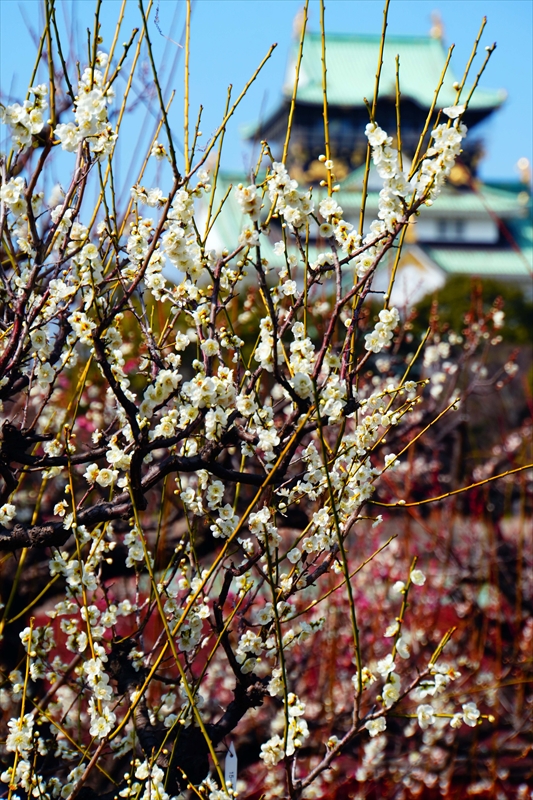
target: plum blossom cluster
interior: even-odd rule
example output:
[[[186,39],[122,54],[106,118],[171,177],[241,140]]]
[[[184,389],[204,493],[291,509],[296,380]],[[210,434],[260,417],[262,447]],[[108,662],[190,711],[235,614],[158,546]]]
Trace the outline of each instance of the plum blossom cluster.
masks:
[[[371,223],[369,232],[363,239],[364,246],[354,260],[356,274],[361,278],[374,269],[382,254],[387,234],[396,234],[400,227],[408,223],[410,214],[422,203],[430,206],[439,193],[461,150],[461,143],[467,132],[466,126],[460,122],[454,110],[459,109],[459,117],[465,108],[459,106],[444,110],[456,120],[451,124],[442,123],[432,133],[432,143],[420,165],[412,171],[412,176],[400,166],[399,152],[392,146],[392,138],[376,122],[370,122],[364,131],[372,148],[372,157],[375,168],[384,185],[379,194],[378,219]],[[349,250],[355,243],[343,244]],[[349,241],[344,233],[345,243]]]
[[[450,683],[460,677],[460,673],[449,665],[430,662],[426,671],[427,677],[422,676],[409,686],[405,688],[403,694],[418,702],[428,697],[433,698],[437,701],[437,705],[426,702],[419,702],[412,717],[416,719],[421,730],[425,731],[439,721],[448,723],[453,728],[459,728],[463,722],[471,727],[477,726],[481,714],[474,702],[463,703],[462,712],[450,711],[449,703],[442,698]],[[364,725],[371,738],[381,736],[386,731],[387,725],[386,711],[396,705],[402,696],[402,678],[398,673],[397,656],[406,661],[410,659],[411,653],[409,645],[410,633],[401,631],[406,621],[398,617],[384,632],[385,638],[394,637],[393,651],[377,661],[373,669],[384,681],[378,698],[381,702],[384,711],[373,713]],[[421,586],[426,582],[426,577],[420,569],[412,569],[409,576],[409,585],[399,580],[393,587],[395,594],[406,594],[410,585]],[[352,679],[355,690],[361,689],[366,690],[378,680],[371,669],[364,667],[361,672],[361,678],[357,672]]]
[[[11,233],[20,251],[26,257],[35,257],[35,250],[33,244],[33,237],[29,225],[29,217],[28,206],[25,199],[26,188],[24,179],[19,176],[3,182],[0,188],[0,200],[6,209],[14,218]],[[30,207],[32,216],[42,211],[44,192],[37,192],[31,198]],[[22,289],[29,275],[28,269],[23,269],[14,281],[14,287],[18,294],[22,294]]]
[[[261,746],[261,752],[260,756],[266,766],[275,766],[282,758],[293,755],[302,746],[309,735],[309,729],[306,721],[303,717],[305,710],[305,704],[293,693],[289,693],[284,701],[288,720],[286,732],[283,737],[277,733]]]
[[[33,95],[32,99],[25,100],[23,104],[16,103],[0,107],[0,121],[10,127],[13,146],[21,151],[30,145],[33,137],[41,133],[45,125],[45,120],[43,116],[48,107],[47,97],[48,91],[46,84],[40,84],[29,89],[29,94]],[[0,197],[4,202],[8,202],[9,193],[5,191]]]
[[[35,728],[35,718],[33,714],[27,713],[18,718],[12,718],[8,723],[9,732],[5,744],[5,748],[7,752],[15,753],[18,758],[15,766],[10,766],[0,774],[0,781],[7,784],[17,786],[29,793],[37,794],[47,790],[47,783],[39,776],[34,774],[31,763],[32,753],[37,752],[44,755],[47,750],[45,740]]]
[[[46,86],[31,88],[32,99],[2,109],[16,152],[2,179],[2,309],[0,313],[0,401],[4,401],[0,445],[0,550],[25,552],[18,562],[0,559],[10,585],[1,624],[16,633],[12,661],[1,677],[0,708],[5,717],[2,781],[20,793],[49,800],[88,790],[87,777],[98,767],[102,786],[123,798],[179,800],[191,791],[210,800],[229,800],[242,787],[225,779],[219,756],[230,740],[254,725],[259,754],[242,790],[284,797],[278,775],[290,776],[292,798],[302,797],[315,780],[327,797],[330,769],[348,751],[361,752],[355,775],[363,781],[384,762],[398,708],[406,719],[406,739],[426,743],[476,727],[488,716],[463,693],[455,704],[448,689],[460,672],[440,658],[450,636],[434,644],[407,619],[407,594],[427,580],[413,564],[382,604],[379,592],[402,560],[382,536],[383,527],[405,503],[394,478],[411,464],[408,452],[422,427],[419,405],[444,395],[453,341],[432,339],[416,381],[398,346],[405,322],[387,295],[374,326],[365,315],[376,271],[421,203],[432,203],[450,170],[466,132],[457,106],[433,132],[430,149],[407,172],[390,136],[372,121],[366,130],[376,172],[383,182],[378,214],[363,237],[345,215],[340,186],[332,186],[333,160],[321,158],[330,186],[303,190],[264,142],[256,171],[223,198],[217,192],[218,167],[207,169],[226,122],[202,150],[197,127],[182,171],[177,164],[165,105],[157,113],[170,142],[161,144],[159,127],[147,146],[145,163],[124,198],[115,193],[115,150],[123,115],[111,126],[115,73],[108,80],[108,56],[96,48],[89,66],[79,70],[72,122],[60,119],[39,158],[18,158],[27,145],[43,146]],[[239,214],[233,240],[215,226],[227,201]],[[63,176],[62,150],[77,154],[72,175]],[[48,167],[62,176],[46,199]],[[22,605],[14,603],[20,581],[25,584]],[[495,330],[503,321],[497,307],[491,312]],[[321,690],[334,672],[326,697]]]
[[[379,312],[379,320],[376,324],[373,331],[365,335],[365,349],[374,353],[379,353],[392,342],[393,332],[400,320],[399,311],[395,308],[384,309]]]
[[[258,221],[262,205],[261,195],[257,186],[253,185],[245,187],[240,183],[235,191],[235,195],[238,203],[242,210],[242,213],[249,215],[252,221]]]
[[[84,670],[91,692],[92,696],[89,702],[89,712],[91,723],[89,731],[90,735],[98,739],[104,739],[112,729],[116,720],[116,716],[109,702],[112,698],[112,690],[109,684],[109,677],[103,670],[103,663],[99,657],[85,661]]]
[[[416,174],[411,180],[412,188],[420,196],[424,196],[426,204],[431,204],[440,192],[445,181],[449,175],[457,157],[460,153],[462,141],[467,133],[467,127],[460,121],[466,106],[453,106],[442,110],[451,120],[447,123],[441,123],[431,132],[432,142]]]
[[[101,69],[94,66],[86,67],[81,76],[78,86],[78,93],[75,98],[75,122],[62,123],[56,126],[54,133],[61,143],[62,149],[71,152],[76,152],[81,142],[87,141],[92,154],[98,159],[102,159],[111,154],[115,145],[117,136],[108,120],[108,107],[113,101],[115,94],[114,89],[110,86],[105,84],[102,69],[107,65],[108,57],[106,53],[99,51],[96,58],[96,63]]]
[[[314,211],[314,205],[310,191],[304,192],[299,191],[297,181],[291,179],[285,165],[279,162],[273,162],[268,184],[268,192],[270,200],[279,215],[294,229],[298,229],[303,226]]]

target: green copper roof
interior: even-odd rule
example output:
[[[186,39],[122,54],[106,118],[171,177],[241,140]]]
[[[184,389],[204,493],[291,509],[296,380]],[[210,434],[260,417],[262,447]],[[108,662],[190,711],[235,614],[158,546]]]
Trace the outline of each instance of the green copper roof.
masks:
[[[400,55],[400,86],[403,99],[409,98],[424,107],[430,107],[445,61],[446,53],[441,40],[429,37],[401,36],[387,36],[380,85],[380,97],[395,97],[395,56]],[[364,97],[371,101],[373,96],[380,36],[374,35],[328,34],[326,42],[327,86],[328,100],[332,105],[349,106],[362,106]],[[321,105],[323,101],[322,86],[321,41],[320,34],[308,33],[305,39],[297,98],[300,102]],[[469,105],[473,109],[496,108],[506,99],[505,90],[491,90],[478,87]],[[439,97],[439,107],[453,105],[456,95],[453,85],[456,78],[449,69]],[[290,56],[284,89],[285,96],[290,97],[292,92],[295,62],[298,46],[295,42]]]
[[[431,259],[447,273],[452,274],[463,274],[496,277],[504,277],[524,279],[532,279],[533,261],[531,255],[531,250],[519,252],[510,249],[482,248],[469,249],[447,248],[433,248],[423,248]]]
[[[483,218],[492,212],[502,218],[514,218],[519,215],[526,215],[527,211],[514,193],[498,190],[489,189],[482,185],[478,193],[471,191],[458,191],[446,186],[436,200],[434,206],[429,209],[422,208],[421,213],[427,214],[430,210],[436,217],[445,216],[456,217],[463,214],[469,217]],[[370,193],[368,201],[369,207],[377,207],[379,198],[378,193]]]
[[[512,236],[517,247],[492,247],[484,245],[467,246],[455,245],[432,246],[421,242],[416,243],[435,264],[448,274],[464,274],[484,276],[505,277],[525,282],[533,276],[533,225],[529,211],[519,200],[519,193],[485,185],[481,187],[483,200],[473,192],[458,192],[452,187],[446,187],[431,209],[424,209],[424,213],[433,214],[440,208],[446,216],[473,213],[476,217],[479,212],[487,214],[487,206],[505,220],[505,224]],[[208,246],[220,248],[234,244],[246,222],[233,191],[231,191],[210,235]],[[345,219],[357,220],[360,194],[355,188],[342,194],[339,199],[345,210]],[[243,181],[243,175],[220,173],[218,180],[215,209],[231,184],[235,186]],[[261,236],[262,256],[267,259],[272,267],[282,267],[284,259],[275,255],[273,245],[268,236]],[[370,218],[378,199],[377,193],[370,192],[367,207]],[[313,195],[316,206],[319,202],[325,191],[315,188]],[[313,244],[309,250],[310,261],[315,260],[319,251]]]
[[[533,219],[530,212],[527,218],[522,220],[514,219],[508,222],[508,227],[516,243],[524,252],[528,253],[529,260],[533,265]]]
[[[474,217],[484,217],[492,212],[505,219],[525,218],[530,216],[530,200],[522,185],[518,184],[511,188],[504,188],[495,185],[479,184],[476,191],[466,189],[457,189],[448,181],[430,211],[436,216],[464,214]],[[339,198],[342,207],[351,210],[360,206],[365,167],[363,165],[347,176],[341,183]],[[367,205],[369,209],[378,208],[379,192],[375,190],[377,185],[382,186],[382,182],[377,175],[375,168],[371,167]],[[312,193],[316,200],[321,199],[326,194],[326,190],[315,187]],[[422,208],[422,213],[426,213],[426,209]]]

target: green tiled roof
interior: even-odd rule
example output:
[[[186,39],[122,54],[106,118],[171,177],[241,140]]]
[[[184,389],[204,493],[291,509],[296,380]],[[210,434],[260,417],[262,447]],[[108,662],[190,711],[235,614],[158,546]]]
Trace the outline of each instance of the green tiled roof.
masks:
[[[517,278],[523,279],[532,278],[533,263],[531,251],[523,251],[519,253],[513,249],[479,248],[471,249],[445,248],[432,248],[424,248],[431,259],[447,273],[454,274],[467,274],[472,275]]]
[[[452,188],[445,188],[438,197],[430,213],[436,216],[449,216],[451,211],[454,217],[459,214],[474,217],[486,217],[490,211],[504,218],[524,214],[525,210],[517,198],[516,194],[499,190],[492,190],[482,186],[479,193],[471,191],[456,191]],[[367,202],[370,208],[378,207],[379,193],[370,193]],[[429,209],[423,208],[421,213],[428,214]]]
[[[527,214],[527,212],[517,193],[491,187],[480,185],[477,192],[456,190],[449,186],[442,191],[435,202],[434,212],[437,216],[441,212],[448,213],[452,211],[475,215],[486,215],[488,209],[502,217],[510,216],[514,217]]]
[[[508,225],[510,231],[519,247],[525,252],[529,252],[529,260],[533,262],[533,220],[530,213],[529,218],[522,220],[514,220],[509,222]]]
[[[380,85],[380,97],[395,97],[395,56],[400,55],[400,84],[403,99],[410,98],[423,107],[430,107],[445,61],[446,53],[441,40],[429,37],[401,36],[387,36]],[[372,101],[380,37],[376,35],[328,34],[326,41],[327,84],[328,100],[332,105],[349,106],[362,106],[364,96]],[[323,101],[322,88],[321,44],[320,34],[308,33],[305,39],[298,92],[298,101],[306,103],[321,105]],[[473,109],[497,108],[506,98],[505,90],[492,90],[478,87],[469,105]],[[449,69],[439,97],[439,107],[453,105],[456,93],[452,86],[456,78]],[[284,89],[285,97],[291,97],[294,77],[294,67],[298,45],[295,41],[289,61]]]
[[[506,218],[526,217],[528,213],[527,205],[530,201],[523,202],[524,190],[523,184],[516,186],[511,189],[484,184],[479,185],[477,192],[469,190],[458,189],[447,183],[430,211],[436,216],[447,215],[452,212],[474,216],[487,216],[487,209],[499,216]],[[365,167],[362,165],[346,177],[341,183],[341,190],[340,194],[342,208],[352,209],[360,206]],[[379,199],[379,193],[372,190],[373,180],[377,175],[372,166],[367,203],[369,209],[377,208]],[[325,194],[325,190],[315,188],[312,195],[317,199]],[[382,182],[378,177],[378,182],[381,186]]]
[[[506,209],[512,217],[504,221],[521,253],[512,248],[477,246],[464,247],[458,246],[430,246],[421,242],[417,244],[436,265],[449,274],[473,274],[483,276],[508,277],[525,281],[533,275],[533,225],[530,216],[520,219],[517,214],[527,212],[517,199],[518,193],[482,185],[481,190],[485,201],[500,217]],[[212,237],[211,245],[231,246],[235,243],[246,221],[232,190],[216,222],[213,233],[218,242]],[[439,207],[461,213],[481,211],[488,214],[479,196],[471,192],[457,192],[451,188],[442,192],[433,208],[424,211],[433,214]],[[339,197],[347,218],[351,219],[360,202],[360,193],[355,188]],[[242,175],[232,175],[221,173],[218,178],[216,207],[231,183],[234,187],[244,180]],[[273,267],[282,267],[284,259],[275,255],[272,242],[264,235],[261,239],[262,254]],[[377,206],[378,193],[371,192],[366,207],[370,211]],[[313,245],[309,252],[310,261],[314,261],[319,253]],[[322,190],[315,188],[313,194],[316,206],[319,202]]]

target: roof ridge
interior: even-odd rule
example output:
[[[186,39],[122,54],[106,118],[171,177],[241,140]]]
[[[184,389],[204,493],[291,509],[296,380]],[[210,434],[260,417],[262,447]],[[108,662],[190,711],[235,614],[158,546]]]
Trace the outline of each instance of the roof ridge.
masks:
[[[413,42],[431,44],[442,44],[441,40],[435,38],[427,34],[386,34],[385,44],[390,41]],[[350,41],[365,40],[379,42],[382,34],[366,33],[330,32],[326,32],[326,40],[331,39],[336,39]],[[321,39],[321,32],[310,31],[306,33],[306,38]]]

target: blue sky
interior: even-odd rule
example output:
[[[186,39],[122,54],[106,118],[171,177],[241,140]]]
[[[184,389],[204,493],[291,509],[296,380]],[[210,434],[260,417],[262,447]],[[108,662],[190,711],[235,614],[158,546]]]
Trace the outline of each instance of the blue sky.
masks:
[[[228,127],[223,164],[225,168],[239,170],[249,165],[249,158],[238,134],[242,126],[269,112],[279,100],[295,16],[302,5],[301,0],[195,0],[193,5],[191,51],[191,118],[195,120],[199,103],[204,105],[202,127],[205,142],[218,125],[223,112],[228,83],[233,83],[235,97],[272,43],[278,43],[275,53]],[[389,34],[427,34],[431,26],[431,13],[438,9],[444,24],[445,44],[456,44],[452,65],[456,73],[461,75],[483,15],[488,17],[482,45],[496,41],[498,46],[482,82],[485,87],[507,89],[508,99],[503,108],[483,128],[487,154],[480,171],[483,178],[512,179],[518,177],[516,162],[521,157],[531,158],[533,135],[532,119],[533,73],[532,39],[533,21],[532,0],[392,0],[389,15]],[[2,98],[23,99],[32,68],[35,49],[29,29],[40,31],[41,3],[37,0],[0,0],[1,45],[0,76]],[[168,96],[172,88],[177,90],[171,116],[172,127],[178,140],[182,139],[182,102],[183,51],[159,33],[155,23],[156,9],[160,31],[175,42],[182,41],[185,7],[183,0],[154,0],[150,29],[158,62],[162,64],[163,85]],[[326,0],[326,29],[332,32],[379,33],[381,26],[383,5],[381,0]],[[55,0],[61,25],[69,29],[85,64],[86,29],[93,26],[94,0]],[[119,0],[104,0],[101,18],[105,49],[109,47],[120,5]],[[137,113],[134,138],[130,143],[134,155],[143,150],[142,134],[152,129],[152,121]],[[125,41],[139,20],[136,0],[130,0],[119,41]],[[312,30],[319,30],[319,5],[317,0],[311,0],[309,24]],[[146,101],[146,88],[136,83],[139,107]]]

